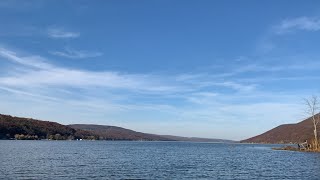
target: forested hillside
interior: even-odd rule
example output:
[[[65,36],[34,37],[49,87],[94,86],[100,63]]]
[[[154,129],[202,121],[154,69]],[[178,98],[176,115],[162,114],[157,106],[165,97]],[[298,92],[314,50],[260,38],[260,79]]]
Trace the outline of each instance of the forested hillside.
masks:
[[[55,140],[78,139],[96,139],[97,137],[91,133],[81,130],[76,130],[67,126],[54,122],[35,120],[36,119],[16,117],[8,115],[4,115],[0,114],[0,139],[50,139]]]
[[[138,140],[159,141],[172,141],[172,139],[158,135],[143,133],[119,127],[114,126],[98,125],[78,124],[75,124],[71,125],[67,125],[70,127],[78,130],[82,130],[91,132],[100,137],[99,138],[99,139],[106,140]]]
[[[240,142],[247,143],[298,143],[305,142],[306,139],[310,142],[313,140],[314,136],[313,132],[313,128],[314,128],[312,123],[311,118],[309,118],[307,119],[295,124],[287,124],[281,125],[262,134],[242,141]],[[318,128],[319,129],[320,127],[320,123]]]

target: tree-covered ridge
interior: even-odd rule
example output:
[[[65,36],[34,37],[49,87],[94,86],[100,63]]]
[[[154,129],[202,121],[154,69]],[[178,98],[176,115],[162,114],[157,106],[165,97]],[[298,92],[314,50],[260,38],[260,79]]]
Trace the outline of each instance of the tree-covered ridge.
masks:
[[[100,140],[114,140],[143,141],[186,141],[209,142],[232,142],[227,140],[200,138],[193,138],[174,136],[168,136],[144,133],[131,130],[120,127],[103,125],[85,124],[62,125],[58,123],[54,122],[37,120],[30,118],[26,118],[16,117],[8,115],[4,115],[0,114],[0,139],[7,139],[30,140],[44,139],[55,140],[72,140],[77,139]]]
[[[313,125],[310,117],[298,123],[294,124],[287,124],[281,125],[266,132],[257,136],[241,141],[241,142],[246,143],[269,143],[273,144],[282,143],[301,143],[306,141],[311,142],[314,140],[313,131]],[[316,117],[320,117],[319,113]]]
[[[165,137],[160,135],[137,132],[132,130],[114,126],[99,125],[87,124],[71,124],[73,125],[68,125],[68,126],[77,130],[81,130],[85,131],[90,132],[98,136],[100,140],[130,140],[137,141],[141,140],[148,141],[175,141],[174,139]]]
[[[27,118],[16,117],[8,115],[4,115],[0,114],[0,139],[51,139],[55,140],[78,139],[96,139],[97,137],[91,133],[81,130],[76,130],[72,128],[55,122],[43,121]]]

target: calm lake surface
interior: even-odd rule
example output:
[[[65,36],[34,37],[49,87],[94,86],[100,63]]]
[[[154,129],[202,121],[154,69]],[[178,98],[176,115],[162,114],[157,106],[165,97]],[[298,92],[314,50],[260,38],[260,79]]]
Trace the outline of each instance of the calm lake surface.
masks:
[[[271,150],[271,147],[276,147],[280,145],[224,144],[180,142],[136,142],[114,141],[0,141],[0,179],[320,179],[320,154],[284,151],[277,151]]]

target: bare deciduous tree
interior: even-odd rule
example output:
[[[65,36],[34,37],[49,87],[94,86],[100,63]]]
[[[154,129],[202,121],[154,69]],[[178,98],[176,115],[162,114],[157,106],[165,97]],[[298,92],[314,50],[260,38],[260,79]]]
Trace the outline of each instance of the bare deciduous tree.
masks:
[[[319,98],[316,96],[314,95],[307,99],[305,99],[305,100],[307,107],[308,115],[312,117],[311,118],[314,128],[314,146],[315,150],[317,150],[319,145],[318,142],[317,128],[318,124],[320,121],[320,115],[317,113],[319,113],[320,103]]]

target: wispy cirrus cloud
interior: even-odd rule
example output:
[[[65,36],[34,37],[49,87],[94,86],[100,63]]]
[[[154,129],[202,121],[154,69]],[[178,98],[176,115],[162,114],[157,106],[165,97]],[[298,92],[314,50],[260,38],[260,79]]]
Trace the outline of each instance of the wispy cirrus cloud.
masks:
[[[47,28],[41,28],[37,26],[32,25],[20,24],[16,23],[12,22],[14,23],[9,23],[4,25],[0,30],[0,36],[7,37],[44,37],[49,37],[53,39],[72,39],[80,37],[80,32],[75,32],[67,30],[66,29],[61,27]]]
[[[93,52],[81,50],[77,50],[69,48],[66,48],[62,51],[49,51],[50,54],[62,57],[74,59],[76,59],[91,58],[101,56],[104,54],[101,52]]]
[[[271,52],[276,51],[280,48],[282,48],[282,44],[287,46],[286,41],[282,41],[281,36],[289,34],[293,34],[299,32],[315,32],[320,30],[320,16],[302,16],[300,17],[290,18],[286,18],[279,21],[271,26],[268,27],[266,32],[258,39],[255,49],[256,49],[256,53],[264,56],[271,53]]]
[[[222,87],[239,91],[248,92],[255,89],[255,84],[242,84],[228,80],[218,79],[219,75],[211,77],[204,74],[193,74],[191,79],[186,78],[181,75],[172,76],[147,74],[130,74],[111,71],[92,71],[76,69],[72,69],[58,66],[51,64],[49,60],[40,56],[33,55],[29,56],[22,55],[14,51],[4,48],[0,48],[0,56],[1,56],[11,61],[27,67],[29,67],[22,72],[15,72],[13,76],[0,77],[0,84],[3,84],[13,86],[62,86],[82,88],[94,87],[113,88],[145,93],[155,93],[166,94],[182,92],[186,93],[187,92],[197,91],[203,88],[218,87]],[[243,71],[239,71],[240,74]]]
[[[61,38],[59,39],[68,38],[76,38],[80,36],[80,34],[81,33],[77,32],[68,31],[63,28],[53,27],[55,28],[49,28],[47,31],[48,36],[51,38]]]
[[[63,86],[83,88],[92,87],[117,88],[133,91],[154,92],[178,92],[182,87],[168,83],[163,83],[161,79],[154,75],[136,74],[128,74],[111,71],[101,71],[101,72],[73,69],[61,67],[50,64],[48,60],[39,56],[24,56],[11,50],[0,48],[0,55],[6,59],[24,66],[28,68],[24,72],[20,73],[18,72],[14,73],[14,76],[0,77],[0,84],[3,84],[13,86]]]
[[[16,63],[30,67],[41,69],[50,69],[54,67],[50,64],[45,62],[43,58],[39,56],[25,56],[19,55],[15,52],[11,50],[9,50],[5,48],[0,47],[0,56],[1,56],[7,59]]]
[[[148,122],[155,120],[163,122],[175,123],[180,126],[188,122],[198,121],[205,124],[204,126],[218,129],[229,124],[243,125],[238,118],[246,119],[248,123],[257,122],[263,125],[261,129],[254,130],[258,133],[281,123],[276,118],[283,111],[297,112],[300,107],[292,100],[296,98],[296,93],[285,99],[281,95],[281,100],[272,93],[269,98],[263,91],[259,96],[255,84],[233,80],[243,73],[271,70],[259,65],[236,67],[236,73],[223,72],[222,74],[198,73],[175,75],[133,74],[110,71],[93,71],[55,65],[51,60],[41,56],[25,54],[15,50],[0,47],[0,61],[7,61],[23,69],[23,71],[17,71],[13,68],[7,69],[10,73],[0,72],[0,98],[7,103],[0,104],[1,108],[8,112],[15,114],[14,109],[24,116],[31,116],[32,109],[37,109],[37,114],[42,118],[60,119],[73,124],[72,119],[82,119],[85,123],[87,119],[93,119],[91,123],[105,124],[105,118],[109,117],[115,125],[121,125],[121,121],[125,127],[130,123],[130,128],[140,129],[133,124],[134,120]],[[284,115],[280,121],[291,120],[292,115]],[[286,69],[280,67],[272,69],[274,71],[282,71]],[[244,131],[241,138],[249,136],[249,132]],[[28,103],[28,107],[21,106],[21,101]],[[269,124],[265,126],[268,120],[272,120],[275,124]],[[261,99],[268,97],[265,103],[261,103]],[[193,136],[199,135],[195,127]],[[99,121],[92,118],[100,115]],[[213,136],[209,132],[207,136]],[[75,114],[70,112],[80,112]],[[233,139],[240,138],[234,136]],[[289,71],[296,68],[292,67]],[[247,103],[238,103],[243,101]],[[67,113],[70,115],[61,115]]]
[[[274,27],[274,32],[277,34],[283,34],[293,32],[298,30],[311,31],[316,31],[320,30],[320,18],[316,17],[297,17],[299,18],[287,19],[283,20],[280,24]]]

